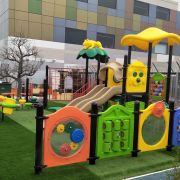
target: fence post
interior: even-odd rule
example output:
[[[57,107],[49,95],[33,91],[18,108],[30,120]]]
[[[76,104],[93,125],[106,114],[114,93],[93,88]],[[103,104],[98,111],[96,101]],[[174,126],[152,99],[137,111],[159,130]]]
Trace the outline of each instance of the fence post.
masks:
[[[172,151],[172,146],[173,148],[172,141],[172,137],[173,129],[173,125],[174,121],[173,123],[174,119],[174,101],[170,101],[169,104],[170,113],[169,124],[168,140],[168,144],[166,148],[168,152],[169,151]]]
[[[88,161],[89,159],[89,164],[94,165],[97,158],[96,155],[96,136],[97,122],[98,112],[98,108],[97,103],[93,102],[95,103],[92,103],[92,108],[90,116],[91,116],[90,134],[90,153],[89,157]]]
[[[128,61],[128,57],[126,54],[124,57],[123,73],[123,78],[122,93],[122,105],[125,105],[126,99],[126,87],[127,73]]]
[[[44,80],[43,89],[44,89],[43,94],[43,100],[44,110],[47,106],[48,102],[48,96],[47,98],[48,94],[48,88],[47,79]]]
[[[28,100],[29,94],[29,78],[26,78],[26,102],[28,102],[29,98]]]
[[[140,107],[140,103],[139,101],[135,101],[134,108],[134,133],[133,146],[132,157],[137,157],[138,155],[139,150],[138,149],[138,138],[139,122]]]
[[[43,142],[43,120],[45,119],[44,114],[43,104],[40,104],[40,103],[36,105],[37,110],[36,111],[36,137],[35,154],[35,164],[34,169],[35,174],[39,174],[42,170],[43,166],[44,167],[42,163],[42,158]]]

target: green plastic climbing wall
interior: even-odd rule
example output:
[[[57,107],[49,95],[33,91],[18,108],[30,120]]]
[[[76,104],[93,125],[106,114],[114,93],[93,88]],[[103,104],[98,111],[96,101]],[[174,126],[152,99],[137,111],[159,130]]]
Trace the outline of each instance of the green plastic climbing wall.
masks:
[[[113,106],[112,106],[104,112],[100,113],[100,115],[98,118],[97,135],[96,154],[99,158],[103,158],[117,156],[121,155],[130,154],[132,150],[133,146],[133,136],[134,118],[133,113],[129,111],[126,107],[119,105],[115,105]]]

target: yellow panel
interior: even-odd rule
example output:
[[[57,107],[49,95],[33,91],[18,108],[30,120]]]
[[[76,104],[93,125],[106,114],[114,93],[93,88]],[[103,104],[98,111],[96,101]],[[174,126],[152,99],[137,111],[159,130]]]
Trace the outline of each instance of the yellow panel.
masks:
[[[138,21],[140,24],[141,20],[141,16],[137,14],[133,14],[133,21]]]
[[[83,30],[87,30],[87,23],[79,22],[77,22],[77,28]]]
[[[115,23],[116,28],[118,28],[123,29],[124,27],[124,18],[118,17],[116,17],[116,25]]]
[[[77,21],[82,22],[87,22],[87,17],[88,13],[87,15],[88,12],[84,10],[78,9],[77,10]]]
[[[15,21],[15,34],[19,35],[20,34],[21,34],[25,37],[29,36],[28,35],[28,21],[16,20]]]
[[[143,125],[148,116],[152,114],[152,110],[155,104],[151,104],[149,107],[144,110],[140,111],[142,112],[140,115],[139,125],[138,140],[138,149],[142,152],[146,151],[150,151],[160,149],[166,148],[166,147],[168,144],[168,139],[169,123],[169,118],[170,116],[169,109],[165,109],[164,114],[163,112],[163,116],[165,121],[165,131],[163,136],[160,141],[156,144],[154,145],[150,145],[146,144],[144,140],[142,135],[142,131]]]
[[[43,40],[52,41],[53,39],[53,26],[52,25],[42,24],[42,38]]]
[[[41,23],[31,22],[29,22],[29,37],[33,39],[41,39],[41,35],[42,27]]]
[[[156,26],[160,28],[164,27],[163,26],[163,20],[159,19],[156,19]]]
[[[48,24],[53,25],[53,17],[47,16],[42,16],[42,23],[44,24]]]
[[[10,0],[9,3],[9,9],[14,9],[15,7],[15,0]]]
[[[19,11],[15,11],[15,19],[24,20],[28,21],[28,13],[26,12]]]
[[[9,19],[9,34],[10,36],[14,36],[15,28],[15,19]]]
[[[107,16],[107,26],[114,27],[116,27],[116,17],[112,16]]]
[[[42,2],[54,3],[56,1],[54,0],[42,0]]]
[[[9,18],[15,18],[15,11],[13,10],[9,10]]]
[[[88,23],[97,24],[97,13],[92,12],[88,12]]]
[[[15,9],[18,10],[28,12],[28,0],[15,0]]]
[[[42,15],[53,16],[54,16],[54,4],[45,2],[42,2]]]
[[[59,4],[65,6],[66,6],[66,0],[55,0],[55,4]]]
[[[147,72],[147,68],[143,63],[139,61],[136,61],[132,63],[133,64],[128,65],[127,74],[126,91],[126,92],[130,93],[134,93],[134,92],[138,93],[142,93],[146,92],[146,88]]]
[[[134,21],[133,22],[133,31],[140,31],[140,22]]]
[[[36,22],[41,23],[42,19],[42,16],[41,15],[29,13],[29,21],[34,22]]]
[[[112,69],[110,67],[108,70],[108,79],[107,86],[110,87],[121,85],[122,85],[122,81],[118,82],[115,82],[114,79],[114,73]]]
[[[55,17],[65,18],[65,8],[67,7],[59,5],[55,5],[54,14]]]

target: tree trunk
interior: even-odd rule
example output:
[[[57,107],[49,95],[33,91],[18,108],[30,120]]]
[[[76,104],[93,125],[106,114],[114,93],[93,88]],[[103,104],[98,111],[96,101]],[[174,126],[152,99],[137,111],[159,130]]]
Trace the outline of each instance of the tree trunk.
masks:
[[[21,96],[22,85],[22,81],[21,78],[18,78],[17,81],[18,85],[17,92],[17,98],[19,99]]]

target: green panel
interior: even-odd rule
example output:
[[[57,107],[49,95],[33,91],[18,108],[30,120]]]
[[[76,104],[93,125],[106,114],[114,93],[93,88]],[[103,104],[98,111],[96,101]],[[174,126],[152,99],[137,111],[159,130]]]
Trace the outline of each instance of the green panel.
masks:
[[[104,132],[105,131],[111,131],[112,129],[112,121],[107,121],[103,123]]]
[[[154,73],[152,77],[152,79],[156,81],[165,80],[166,75],[165,77],[163,74],[159,73]]]
[[[67,0],[66,2],[66,6],[76,8],[77,6],[77,1],[75,0]]]
[[[111,142],[112,140],[112,132],[106,132],[102,135],[104,136],[103,140],[104,138],[104,142]]]
[[[118,131],[113,131],[113,141],[117,141],[120,140],[120,132]]]
[[[38,14],[42,14],[42,0],[29,0],[28,5],[28,7],[29,13]]]
[[[71,20],[76,20],[77,18],[77,9],[75,8],[70,7],[66,7],[66,19]]]
[[[120,141],[113,141],[112,146],[112,151],[119,152],[120,150]]]
[[[101,158],[117,156],[121,155],[130,154],[133,148],[133,140],[134,122],[134,118],[133,113],[126,108],[126,107],[119,105],[113,105],[108,109],[104,112],[100,113],[100,116],[98,117],[97,132],[97,134],[96,155]]]
[[[153,101],[158,101],[163,100],[165,99],[166,89],[166,76],[163,75],[163,74],[156,72],[158,73],[154,73],[151,79],[150,84],[150,99]]]
[[[134,111],[134,101],[130,101],[125,103],[125,107],[127,107],[127,109],[131,110],[129,111]],[[140,102],[140,110],[144,110],[145,108],[145,103],[144,102]]]

